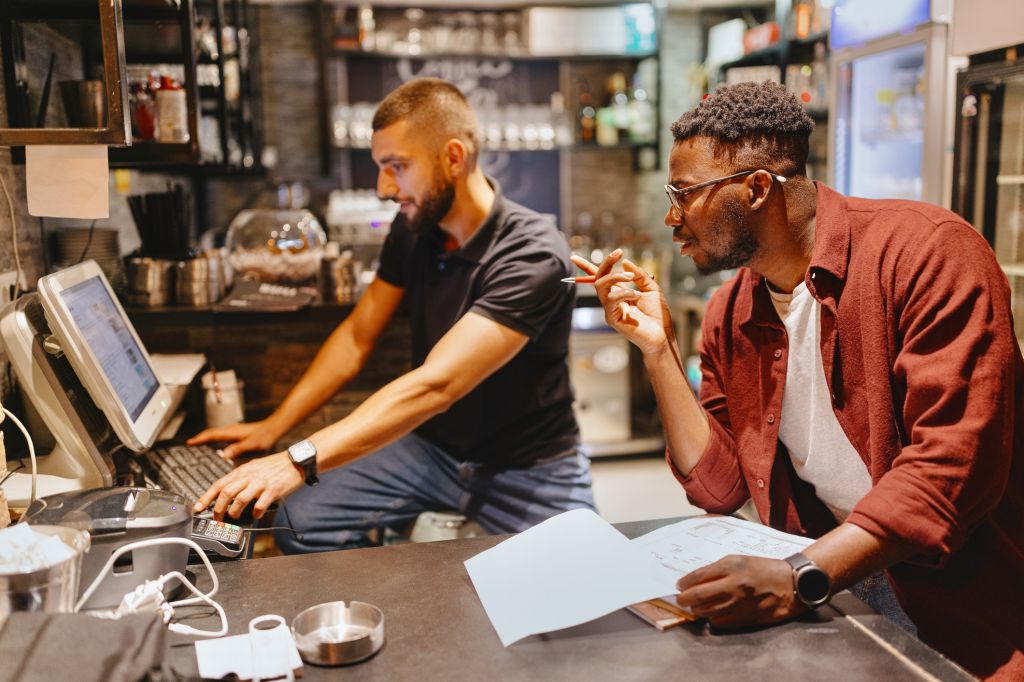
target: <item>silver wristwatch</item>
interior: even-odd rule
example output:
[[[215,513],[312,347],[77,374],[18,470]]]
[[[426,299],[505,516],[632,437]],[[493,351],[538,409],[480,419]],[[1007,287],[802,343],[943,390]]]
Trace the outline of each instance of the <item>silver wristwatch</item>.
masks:
[[[809,558],[801,553],[797,553],[785,559],[792,569],[793,582],[795,595],[802,603],[811,608],[816,608],[828,602],[831,595],[832,588],[830,579],[826,573]]]
[[[315,445],[310,440],[306,439],[290,445],[287,451],[293,463],[300,467],[304,474],[305,484],[311,486],[318,484],[316,456],[317,452]]]

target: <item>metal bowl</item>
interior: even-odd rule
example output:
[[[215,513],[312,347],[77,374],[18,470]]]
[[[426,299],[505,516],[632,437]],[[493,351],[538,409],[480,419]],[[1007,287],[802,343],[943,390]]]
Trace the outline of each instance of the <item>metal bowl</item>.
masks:
[[[343,601],[318,604],[303,611],[293,619],[291,627],[294,640],[303,660],[311,664],[332,666],[354,663],[367,659],[376,653],[384,643],[384,615],[378,607],[364,602],[352,601],[347,604]]]

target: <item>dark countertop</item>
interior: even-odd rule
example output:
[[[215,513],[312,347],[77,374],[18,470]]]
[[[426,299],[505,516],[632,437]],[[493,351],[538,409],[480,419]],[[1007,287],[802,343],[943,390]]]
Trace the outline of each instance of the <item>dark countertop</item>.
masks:
[[[969,680],[966,673],[847,593],[837,595],[830,606],[799,620],[764,629],[730,634],[714,634],[698,623],[661,632],[623,610],[578,627],[525,639],[507,648],[501,646],[462,564],[465,560],[503,540],[506,535],[254,560],[216,565],[222,588],[216,597],[227,611],[231,635],[245,632],[250,618],[267,613],[279,614],[289,621],[305,608],[324,601],[359,600],[379,605],[385,615],[385,645],[373,659],[340,669],[304,665],[303,680],[521,680],[531,682],[554,680],[760,679],[813,680]],[[172,634],[170,662],[181,673],[197,673],[192,638]],[[632,538],[675,519],[619,525],[619,529]],[[197,628],[215,627],[215,617],[188,619]],[[209,586],[208,577],[201,576],[199,586]]]

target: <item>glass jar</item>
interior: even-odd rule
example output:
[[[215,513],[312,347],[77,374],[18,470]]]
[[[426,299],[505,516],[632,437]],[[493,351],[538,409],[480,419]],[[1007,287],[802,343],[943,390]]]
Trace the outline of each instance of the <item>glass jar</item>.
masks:
[[[326,242],[326,234],[315,216],[307,210],[283,209],[247,209],[240,212],[231,223],[226,238],[229,262],[237,275],[252,277],[264,282],[292,284],[308,283],[316,278]]]

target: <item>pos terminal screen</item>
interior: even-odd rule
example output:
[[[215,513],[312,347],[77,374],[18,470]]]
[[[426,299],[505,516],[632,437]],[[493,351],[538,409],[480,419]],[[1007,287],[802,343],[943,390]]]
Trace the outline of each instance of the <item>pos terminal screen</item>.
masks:
[[[95,358],[123,407],[134,422],[160,386],[158,379],[135,340],[126,323],[99,277],[94,277],[61,291],[60,295],[73,320],[81,339]]]

